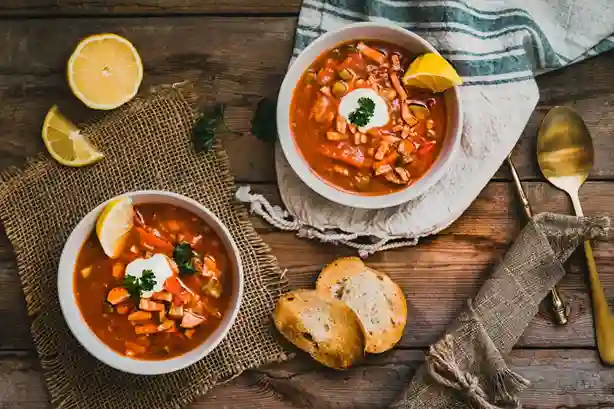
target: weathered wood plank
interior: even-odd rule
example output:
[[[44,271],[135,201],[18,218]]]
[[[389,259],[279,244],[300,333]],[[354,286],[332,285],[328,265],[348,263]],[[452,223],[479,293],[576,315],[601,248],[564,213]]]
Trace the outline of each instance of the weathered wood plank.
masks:
[[[78,40],[88,34],[107,31],[116,32],[129,38],[138,48],[145,64],[145,84],[149,85],[187,80],[193,81],[205,104],[212,101],[224,102],[228,105],[227,118],[229,126],[243,135],[224,137],[235,175],[239,180],[268,182],[275,181],[272,147],[255,139],[249,132],[251,116],[258,100],[264,96],[275,96],[289,61],[296,19],[292,17],[258,18],[201,17],[160,18],[89,19],[37,19],[17,21],[4,20],[0,26],[0,98],[4,102],[0,114],[0,128],[4,130],[0,149],[0,169],[24,163],[25,159],[44,149],[38,137],[44,113],[55,102],[72,117],[79,120],[91,114],[71,95],[66,84],[64,72],[67,59]],[[614,68],[613,54],[608,54],[539,78],[542,96],[539,109],[533,114],[513,157],[522,177],[528,179],[540,177],[534,156],[535,134],[546,109],[556,104],[572,104],[584,115],[592,131],[596,146],[596,163],[592,178],[614,179],[614,146],[610,143],[614,125],[609,120],[609,106],[614,103],[611,72]],[[510,179],[505,166],[495,177]],[[570,85],[581,83],[582,87]]]
[[[135,15],[165,15],[188,14],[219,14],[234,13],[249,14],[270,13],[279,14],[298,13],[300,5],[300,0],[209,0],[142,0],[138,2],[119,0],[87,0],[83,1],[65,0],[4,0],[0,6],[0,16],[39,16],[44,17],[61,15],[78,16],[103,15],[108,16]]]
[[[410,308],[410,316],[406,333],[401,343],[403,347],[425,347],[435,341],[463,306],[466,299],[474,295],[489,273],[492,264],[497,262],[520,229],[522,217],[516,213],[514,207],[518,203],[510,183],[490,183],[461,219],[440,235],[426,239],[417,247],[384,252],[368,259],[369,264],[390,274],[405,290]],[[594,346],[590,301],[584,277],[585,263],[579,254],[571,263],[568,276],[561,282],[561,291],[571,304],[572,312],[569,325],[562,327],[554,327],[546,309],[536,316],[520,341],[519,346],[542,347],[590,347]],[[351,249],[297,238],[294,234],[275,231],[254,216],[254,221],[266,242],[270,244],[282,267],[288,269],[287,276],[294,287],[311,287],[321,268],[336,258],[354,254]],[[0,235],[0,288],[0,322],[7,323],[0,328],[0,349],[30,349],[31,345],[22,295],[19,287],[11,249],[6,239]],[[530,182],[526,187],[536,212],[547,210],[570,213],[570,204],[565,195],[546,184]],[[614,206],[614,192],[606,182],[590,182],[582,190],[586,213],[595,214],[610,211]],[[602,280],[612,305],[614,305],[614,242],[595,244],[595,253]],[[280,203],[274,186],[255,186],[275,203]]]
[[[361,365],[344,372],[337,372],[323,368],[303,355],[292,361],[250,372],[225,385],[213,389],[211,393],[188,407],[195,409],[224,408],[229,409],[265,408],[270,409],[312,408],[324,409],[329,408],[367,409],[384,408],[397,396],[423,360],[422,351],[396,350],[379,356],[368,357]],[[556,408],[576,409],[614,408],[614,396],[611,392],[614,385],[614,372],[601,365],[594,351],[578,350],[571,351],[551,350],[534,351],[530,350],[514,350],[507,360],[512,370],[528,378],[533,383],[521,396],[524,409],[548,409]],[[33,356],[22,353],[1,353],[0,358],[0,407],[8,409],[49,409],[48,399],[36,360]]]

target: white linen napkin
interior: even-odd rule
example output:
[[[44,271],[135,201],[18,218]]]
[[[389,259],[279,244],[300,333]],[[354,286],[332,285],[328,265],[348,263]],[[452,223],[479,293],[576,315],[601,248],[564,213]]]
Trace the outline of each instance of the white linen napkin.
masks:
[[[419,238],[436,233],[447,227],[463,213],[489,181],[517,142],[539,98],[535,76],[573,63],[614,48],[614,3],[607,0],[576,1],[572,0],[460,0],[409,1],[387,0],[304,0],[297,27],[293,57],[324,32],[358,21],[381,21],[392,22],[417,33],[432,44],[452,63],[464,80],[460,92],[465,112],[461,145],[453,164],[439,182],[421,196],[403,205],[381,210],[356,209],[337,204],[320,196],[303,183],[289,166],[280,148],[276,145],[276,169],[280,194],[287,211],[270,205],[262,195],[251,193],[248,186],[240,187],[235,196],[241,201],[251,203],[251,210],[279,229],[297,231],[300,236],[356,247],[362,257],[381,250],[416,244]]]

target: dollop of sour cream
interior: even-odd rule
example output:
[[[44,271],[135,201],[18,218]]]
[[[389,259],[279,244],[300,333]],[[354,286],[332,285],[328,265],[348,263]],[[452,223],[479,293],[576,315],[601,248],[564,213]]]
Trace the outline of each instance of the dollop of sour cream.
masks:
[[[173,271],[170,264],[167,256],[163,254],[155,254],[151,257],[146,259],[144,258],[139,258],[129,263],[126,267],[125,274],[137,278],[141,278],[145,270],[151,270],[154,275],[155,285],[151,291],[143,291],[141,294],[143,298],[150,298],[154,292],[159,292],[163,290],[165,281],[169,278],[174,275]]]
[[[378,95],[376,91],[370,88],[358,88],[343,96],[339,105],[338,112],[348,123],[350,122],[349,118],[350,114],[359,109],[360,105],[358,101],[361,98],[367,98],[372,100],[375,105],[374,113],[370,118],[365,126],[359,127],[359,130],[364,133],[373,128],[385,126],[389,121],[388,105],[382,97]]]

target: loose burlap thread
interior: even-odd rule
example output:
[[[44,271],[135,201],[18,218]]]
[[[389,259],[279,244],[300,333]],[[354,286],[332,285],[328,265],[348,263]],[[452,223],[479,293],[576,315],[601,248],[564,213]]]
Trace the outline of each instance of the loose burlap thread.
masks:
[[[515,240],[503,259],[495,268],[476,296],[468,302],[467,306],[448,328],[445,335],[429,349],[425,363],[390,409],[520,409],[519,393],[528,386],[529,382],[509,369],[504,360],[504,356],[509,353],[537,312],[541,301],[565,273],[563,264],[577,247],[585,240],[607,238],[610,233],[611,220],[606,216],[583,218],[544,213],[534,217]]]
[[[276,341],[271,330],[270,316],[277,298],[287,287],[275,258],[254,230],[242,205],[233,202],[234,183],[226,154],[218,142],[207,154],[196,154],[191,143],[191,130],[195,116],[193,95],[177,87],[161,87],[84,127],[83,131],[105,154],[105,160],[92,166],[77,169],[60,166],[46,155],[33,158],[23,170],[12,169],[0,174],[0,218],[13,245],[28,312],[32,320],[31,331],[53,405],[60,409],[122,409],[127,408],[166,409],[183,407],[216,385],[248,369],[291,358]],[[234,325],[225,340],[207,357],[190,367],[172,374],[148,377],[122,373],[101,363],[80,346],[67,327],[58,304],[56,277],[59,259],[65,240],[82,217],[101,202],[122,193],[144,189],[168,190],[186,195],[205,205],[228,227],[239,248],[245,276],[245,291],[240,312]]]

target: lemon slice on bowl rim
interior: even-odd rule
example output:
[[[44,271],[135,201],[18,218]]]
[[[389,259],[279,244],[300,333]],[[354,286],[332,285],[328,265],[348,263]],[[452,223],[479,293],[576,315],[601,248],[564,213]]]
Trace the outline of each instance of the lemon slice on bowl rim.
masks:
[[[125,245],[130,232],[133,227],[133,218],[134,212],[132,200],[128,197],[121,197],[111,201],[106,205],[97,219],[96,228],[96,233],[103,250],[107,256],[113,259],[119,257]]]
[[[410,65],[402,79],[405,85],[415,87],[428,89],[434,92],[442,92],[455,86],[461,85],[463,81],[451,64],[444,58],[438,54],[434,53],[427,53],[416,58]]]
[[[143,78],[143,67],[141,59],[136,49],[130,41],[116,34],[107,33],[88,36],[79,43],[68,61],[67,70],[67,76],[70,88],[77,97],[90,108],[104,110],[108,110],[116,108],[131,100],[137,93]]]
[[[55,104],[49,110],[44,120],[41,135],[47,149],[53,158],[60,163],[67,166],[77,167],[92,164],[104,158],[104,155],[95,148],[89,141],[85,135],[82,135],[77,127],[60,113],[58,108]]]

